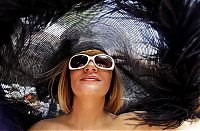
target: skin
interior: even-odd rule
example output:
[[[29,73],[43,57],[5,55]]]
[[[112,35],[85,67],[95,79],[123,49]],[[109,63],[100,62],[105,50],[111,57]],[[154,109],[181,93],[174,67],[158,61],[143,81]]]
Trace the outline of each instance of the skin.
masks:
[[[89,130],[93,129],[98,130],[107,130],[122,129],[130,130],[134,127],[127,124],[134,124],[130,120],[124,120],[126,119],[135,116],[133,113],[129,113],[118,116],[112,114],[104,110],[105,96],[109,89],[112,77],[112,71],[104,70],[97,68],[91,60],[88,65],[83,69],[75,70],[70,72],[71,85],[74,95],[73,104],[73,108],[72,112],[68,113],[69,114],[62,115],[53,119],[43,120],[35,124],[30,130],[70,130],[74,129],[79,130]],[[127,125],[123,125],[125,121],[126,121]]]
[[[129,118],[136,117],[134,113],[127,113],[117,116],[105,111],[104,110],[105,95],[108,92],[112,76],[112,71],[102,70],[95,67],[94,63],[91,60],[88,65],[83,69],[71,71],[70,74],[71,84],[74,95],[73,106],[73,111],[67,114],[62,115],[53,119],[43,120],[35,124],[29,131],[36,130],[49,130],[53,131],[64,130],[128,130],[133,131],[131,130],[138,131],[160,131],[163,129],[160,127],[139,126],[135,126],[142,121],[132,120],[126,120]],[[187,121],[182,126],[176,129],[171,129],[166,131],[189,131],[193,130],[196,131],[200,129],[199,125],[200,124],[196,123],[191,126]]]
[[[75,96],[76,97],[82,97],[86,96],[87,98],[92,97],[97,97],[97,99],[100,98],[104,97],[108,91],[110,86],[112,75],[112,71],[110,71],[99,69],[94,65],[92,61],[90,61],[87,66],[83,69],[71,71],[70,73],[71,83],[72,89]]]
[[[91,126],[91,130],[94,126],[98,126],[102,124],[101,121],[107,118],[109,114],[104,111],[103,108],[104,108],[105,96],[109,89],[110,84],[112,76],[112,71],[108,71],[99,69],[94,65],[92,61],[90,61],[88,65],[83,69],[72,71],[70,73],[71,82],[72,90],[74,94],[73,109],[73,111],[68,115],[71,123],[76,123],[75,128],[81,129],[90,128]]]

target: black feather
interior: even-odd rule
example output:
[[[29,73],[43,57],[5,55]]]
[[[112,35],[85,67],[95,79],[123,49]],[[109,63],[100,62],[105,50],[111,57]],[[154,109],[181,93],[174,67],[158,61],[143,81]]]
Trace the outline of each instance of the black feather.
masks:
[[[122,66],[121,69],[124,70],[129,77],[137,81],[137,82],[146,93],[145,96],[144,92],[138,104],[139,105],[131,104],[129,106],[129,111],[135,109],[144,110],[148,112],[143,116],[147,123],[154,125],[165,126],[165,128],[170,128],[179,126],[185,120],[191,119],[195,119],[200,117],[200,112],[196,112],[199,107],[200,85],[200,33],[200,2],[197,0],[163,0],[159,3],[157,15],[148,20],[152,21],[152,26],[157,30],[160,35],[160,44],[155,46],[155,42],[150,40],[148,44],[149,44],[157,48],[157,52],[153,60],[151,56],[143,56],[143,59],[146,59],[146,63],[138,66],[136,65],[135,58],[131,57],[131,52],[128,56],[130,56],[127,61],[127,55],[128,54],[124,54],[126,66]],[[130,72],[131,67],[138,67],[142,69],[147,71],[147,73],[139,72],[139,73],[134,69]],[[146,9],[150,9],[150,13],[155,11],[148,7]],[[126,68],[128,64],[128,68]]]
[[[83,1],[79,0],[72,1],[68,0],[28,0],[30,1],[22,0],[1,0],[0,3],[0,29],[1,27],[0,34],[0,57],[2,62],[0,64],[2,67],[9,66],[9,68],[14,68],[12,67],[20,66],[19,65],[18,61],[20,56],[24,51],[27,47],[25,46],[28,46],[26,42],[25,41],[26,38],[30,38],[31,35],[35,32],[37,32],[45,28],[48,23],[51,22],[55,21],[60,17],[70,10],[83,11],[94,5],[103,2],[96,0],[92,1],[86,0]],[[13,43],[12,39],[14,32],[20,37],[14,42]]]

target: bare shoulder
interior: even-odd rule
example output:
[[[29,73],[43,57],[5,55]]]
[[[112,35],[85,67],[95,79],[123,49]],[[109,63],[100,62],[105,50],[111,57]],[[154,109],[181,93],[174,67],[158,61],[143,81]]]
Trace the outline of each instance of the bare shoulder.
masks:
[[[46,130],[50,127],[48,126],[53,124],[51,124],[51,120],[45,119],[47,120],[42,120],[33,125],[28,131],[42,130]]]
[[[129,112],[130,113],[125,113],[121,114],[118,116],[116,118],[114,122],[115,125],[113,126],[117,127],[117,129],[121,130],[136,131],[146,131],[144,130],[149,131],[150,129],[150,128],[146,126],[147,127],[141,126],[139,126],[139,125],[141,121],[137,120],[137,115],[135,113]]]
[[[126,113],[124,113],[119,115],[118,118],[121,119],[125,119],[136,118],[138,116],[134,113],[130,112]]]
[[[150,131],[148,130],[155,131],[163,131],[163,127],[157,126],[151,126],[151,127],[148,125],[139,125],[142,120],[140,119],[138,119],[137,115],[134,113],[127,113],[119,115],[118,119],[120,119],[120,121],[124,123],[123,128],[126,127],[125,129],[137,131]],[[200,131],[200,121],[199,119],[195,121],[193,120],[189,121],[185,121],[180,127],[173,129],[166,129],[166,131]]]
[[[140,119],[138,119],[137,115],[135,113],[131,113],[131,112],[129,113],[125,113],[121,114],[118,116],[116,118],[114,124],[115,122],[115,127],[116,127],[121,130],[136,131],[163,131],[163,127],[157,126],[151,126],[151,127],[148,125],[141,125],[139,124],[143,121]],[[173,129],[166,129],[166,131],[200,131],[200,120],[196,120],[198,121],[191,122],[193,123],[185,121],[180,127]]]
[[[51,119],[45,119],[38,122],[32,126],[29,130],[29,131],[44,130],[55,130],[59,128],[62,124],[60,121],[62,121],[63,117],[61,116]]]

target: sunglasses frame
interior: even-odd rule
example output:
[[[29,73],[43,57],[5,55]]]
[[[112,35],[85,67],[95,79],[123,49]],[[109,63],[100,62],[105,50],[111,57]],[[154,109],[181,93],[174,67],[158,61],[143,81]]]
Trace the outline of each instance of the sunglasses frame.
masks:
[[[115,65],[114,59],[110,56],[105,54],[99,54],[92,56],[90,56],[86,54],[78,54],[73,56],[72,56],[69,61],[69,69],[72,70],[76,70],[85,68],[91,60],[92,60],[92,61],[97,68],[105,70],[113,70]],[[110,68],[106,68],[98,66],[95,61],[95,57],[98,56],[99,56],[102,55],[108,57],[109,57],[112,62],[112,66]],[[70,65],[72,59],[77,56],[80,56],[78,55],[82,55],[87,57],[88,59],[87,63],[83,66],[81,67],[75,68],[71,67],[71,63]]]

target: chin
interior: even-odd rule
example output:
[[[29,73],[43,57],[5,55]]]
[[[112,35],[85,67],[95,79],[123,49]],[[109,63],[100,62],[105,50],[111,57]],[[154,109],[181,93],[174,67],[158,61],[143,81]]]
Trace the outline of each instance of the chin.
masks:
[[[102,87],[97,86],[95,85],[96,86],[92,85],[89,85],[80,87],[81,89],[77,92],[80,92],[77,94],[82,95],[86,95],[101,96],[105,96],[105,95],[107,92],[107,90],[102,90]]]

